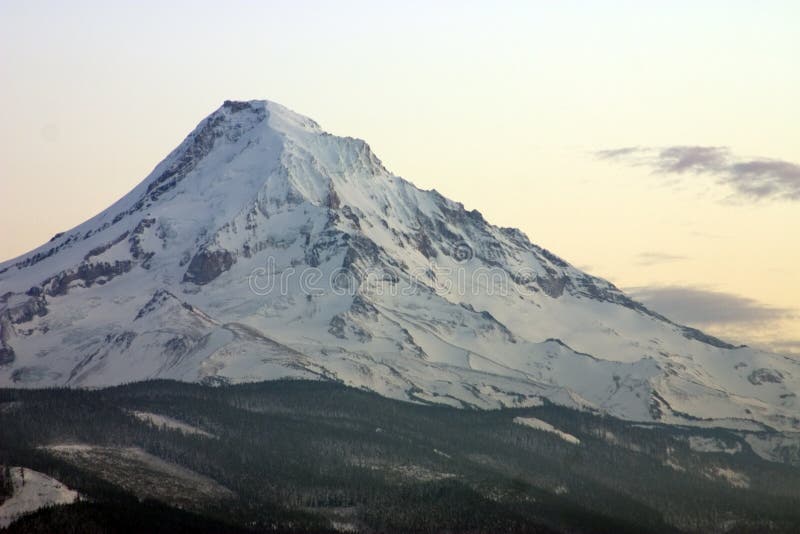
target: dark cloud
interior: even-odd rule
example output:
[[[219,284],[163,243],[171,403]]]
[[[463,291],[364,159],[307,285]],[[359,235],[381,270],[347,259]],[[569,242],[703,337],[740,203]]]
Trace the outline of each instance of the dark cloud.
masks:
[[[733,294],[694,287],[668,286],[630,288],[627,293],[653,310],[677,322],[698,327],[732,325],[759,325],[791,318],[795,315],[793,310],[768,306],[753,299]]]
[[[730,166],[730,180],[737,189],[746,195],[759,198],[768,197],[783,197],[793,200],[800,200],[800,165],[780,160],[755,160],[736,163]]]
[[[743,158],[735,156],[727,147],[684,146],[659,147],[626,147],[595,152],[595,156],[602,159],[623,161],[628,164],[648,167],[661,174],[680,174],[711,175],[720,183],[732,187],[740,196],[752,199],[783,199],[795,201],[800,200],[800,165],[786,161],[763,158]]]
[[[638,264],[646,266],[685,260],[689,258],[686,256],[655,252],[643,252],[638,255]]]

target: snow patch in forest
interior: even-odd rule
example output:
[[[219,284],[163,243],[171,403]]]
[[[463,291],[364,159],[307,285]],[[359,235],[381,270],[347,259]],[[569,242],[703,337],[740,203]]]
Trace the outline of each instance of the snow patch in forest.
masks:
[[[687,470],[671,458],[669,458],[664,461],[663,465],[667,466],[676,471],[683,472]]]
[[[791,462],[790,458],[793,457],[797,458],[800,453],[800,433],[785,433],[781,434],[775,433],[765,434],[748,434],[744,436],[745,441],[750,447],[754,453],[763,459],[774,462]]]
[[[186,434],[191,434],[200,435],[206,437],[214,437],[213,435],[201,429],[178,420],[171,417],[143,411],[130,411],[131,415],[144,422],[149,423],[159,428],[164,427],[171,429],[178,430]]]
[[[579,438],[560,430],[548,423],[539,419],[531,417],[515,417],[513,421],[514,423],[538,430],[552,433],[569,443],[576,445],[580,444]]]
[[[83,444],[56,444],[40,448],[77,467],[92,471],[105,480],[118,485],[142,498],[156,498],[180,507],[201,502],[211,502],[232,497],[234,493],[212,478],[177,463],[158,457],[138,447],[114,447]]]
[[[5,528],[18,518],[42,508],[55,505],[74,503],[79,497],[77,492],[69,488],[57,480],[37,471],[21,467],[12,467],[11,472],[14,491],[12,496],[0,505],[0,529]]]
[[[749,478],[745,475],[729,468],[721,467],[714,467],[706,472],[706,477],[721,480],[736,488],[750,488],[750,483]]]
[[[690,436],[688,439],[689,446],[692,451],[706,453],[723,453],[732,455],[741,452],[742,448],[740,444],[736,442],[732,447],[720,439],[697,436]]]

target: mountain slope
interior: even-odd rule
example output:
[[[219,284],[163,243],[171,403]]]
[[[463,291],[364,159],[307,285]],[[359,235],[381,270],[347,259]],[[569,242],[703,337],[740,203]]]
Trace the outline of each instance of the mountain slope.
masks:
[[[128,528],[110,532],[186,532],[187,528],[143,526],[136,514],[149,499],[254,532],[477,533],[728,533],[796,533],[800,524],[800,448],[786,448],[795,465],[764,461],[749,446],[754,433],[629,422],[556,406],[477,411],[401,402],[331,382],[288,380],[214,387],[160,380],[92,390],[0,390],[0,456],[55,477],[81,494],[84,505],[20,520],[12,532],[86,532],[88,524],[110,522],[102,508],[112,505],[119,517],[131,517]],[[205,432],[187,432],[134,416],[142,410]],[[217,532],[230,530],[208,526],[191,531]],[[164,526],[174,512],[163,510]],[[43,526],[26,529],[33,520]]]
[[[608,282],[586,274],[528,240],[520,231],[491,225],[479,214],[432,191],[423,191],[386,170],[364,141],[328,135],[314,122],[270,101],[228,102],[202,122],[140,185],[104,212],[33,251],[0,266],[0,385],[39,387],[56,385],[99,386],[157,377],[216,383],[295,377],[334,379],[395,398],[482,408],[539,405],[544,398],[567,406],[601,410],[626,419],[749,428],[800,429],[796,392],[800,389],[800,363],[792,359],[732,345],[668,320],[632,300]]]

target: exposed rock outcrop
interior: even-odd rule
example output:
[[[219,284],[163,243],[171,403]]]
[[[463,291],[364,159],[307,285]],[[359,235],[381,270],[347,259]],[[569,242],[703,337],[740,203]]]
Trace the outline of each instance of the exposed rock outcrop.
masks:
[[[77,281],[82,282],[83,287],[90,287],[96,283],[102,285],[114,278],[130,271],[133,266],[132,262],[128,260],[124,260],[111,263],[107,262],[95,263],[83,263],[74,271],[65,271],[45,281],[45,293],[50,296],[58,296],[67,295],[72,283]]]
[[[233,255],[228,250],[218,250],[210,251],[204,249],[194,256],[191,261],[183,278],[183,282],[190,282],[199,285],[205,285],[217,278],[222,273],[230,269],[235,260]]]

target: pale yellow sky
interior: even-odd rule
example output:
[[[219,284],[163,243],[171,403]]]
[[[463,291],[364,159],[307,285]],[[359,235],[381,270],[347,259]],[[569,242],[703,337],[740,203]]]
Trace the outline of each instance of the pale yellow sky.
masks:
[[[427,3],[367,2],[153,2],[0,2],[0,93],[4,108],[0,131],[0,260],[21,254],[105,208],[139,182],[205,116],[227,99],[270,98],[314,119],[332,133],[364,138],[393,172],[481,211],[492,223],[522,228],[532,239],[570,261],[639,294],[655,308],[738,342],[755,342],[800,351],[800,251],[795,234],[800,227],[800,200],[744,197],[723,182],[724,173],[658,174],[650,166],[594,157],[595,151],[622,147],[727,146],[734,161],[771,159],[800,164],[800,73],[799,4],[792,2],[673,2],[655,6],[639,2],[443,2],[431,7]],[[782,187],[799,187],[800,178],[789,173]]]

